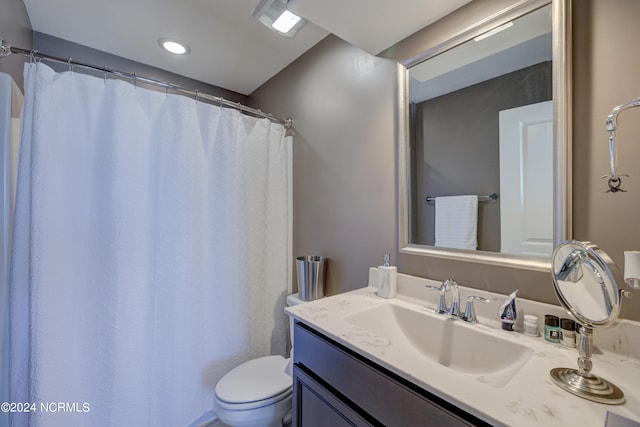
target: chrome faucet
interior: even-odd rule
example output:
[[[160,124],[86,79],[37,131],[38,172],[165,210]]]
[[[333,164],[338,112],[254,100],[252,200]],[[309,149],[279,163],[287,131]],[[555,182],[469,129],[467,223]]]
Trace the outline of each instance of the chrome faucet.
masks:
[[[473,305],[474,300],[479,301],[485,303],[490,303],[492,300],[478,296],[467,296],[465,311],[461,318],[468,323],[477,323],[478,321],[475,311],[474,304]]]
[[[439,299],[437,307],[435,311],[439,314],[445,314],[451,317],[460,317],[460,309],[459,311],[460,302],[458,286],[454,279],[450,278],[442,282],[441,286],[439,287],[428,285],[425,286],[426,288],[439,291]],[[451,301],[448,306],[447,301]]]

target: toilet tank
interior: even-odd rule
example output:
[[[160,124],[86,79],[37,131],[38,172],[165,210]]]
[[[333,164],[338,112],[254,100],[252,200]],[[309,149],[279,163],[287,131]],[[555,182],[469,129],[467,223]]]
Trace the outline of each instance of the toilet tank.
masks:
[[[294,337],[293,338],[294,324],[294,318],[291,316],[289,316],[289,323],[290,345],[290,356],[288,364],[285,370],[286,373],[292,376],[293,347],[293,343]],[[300,297],[298,293],[290,295],[286,296],[286,306],[291,307],[296,305],[306,303]]]
[[[295,306],[297,305],[305,302],[300,297],[298,293],[286,296],[286,306],[289,307]]]
[[[294,294],[286,296],[286,307],[290,307],[295,306],[299,304],[306,303],[300,297],[298,293]],[[290,339],[291,347],[293,347],[293,338],[294,322],[294,318],[291,316],[289,316],[289,327]]]

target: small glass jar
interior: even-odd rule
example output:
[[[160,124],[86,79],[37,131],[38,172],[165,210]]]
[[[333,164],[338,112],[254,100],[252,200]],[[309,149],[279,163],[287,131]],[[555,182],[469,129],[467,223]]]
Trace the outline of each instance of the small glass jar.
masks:
[[[524,314],[524,321],[523,325],[525,334],[531,336],[539,336],[538,323],[538,317],[534,315],[528,314]]]
[[[566,318],[562,318],[560,321],[560,343],[565,346],[573,348],[577,347],[576,346],[576,337],[575,328],[576,324],[574,320]]]
[[[552,315],[545,315],[545,329],[544,331],[545,335],[545,339],[550,342],[556,343],[560,343],[560,336],[559,317]]]

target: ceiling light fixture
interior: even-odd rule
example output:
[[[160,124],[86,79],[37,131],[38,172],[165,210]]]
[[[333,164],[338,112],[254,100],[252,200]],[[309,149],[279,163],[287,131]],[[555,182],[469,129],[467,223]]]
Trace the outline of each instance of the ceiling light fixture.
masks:
[[[287,4],[288,0],[261,0],[260,2],[252,12],[252,16],[257,19],[270,29],[289,37],[293,37],[298,30],[303,26],[306,21],[300,17],[287,10]]]
[[[158,45],[167,51],[173,54],[180,55],[185,55],[190,53],[190,47],[184,43],[175,39],[167,38],[168,37],[163,37],[158,39]]]
[[[272,25],[273,28],[282,33],[288,33],[302,18],[294,14],[287,10],[285,10]]]
[[[475,40],[477,42],[492,36],[496,34],[513,26],[513,21],[511,21],[504,24],[486,32],[474,38],[474,42]]]

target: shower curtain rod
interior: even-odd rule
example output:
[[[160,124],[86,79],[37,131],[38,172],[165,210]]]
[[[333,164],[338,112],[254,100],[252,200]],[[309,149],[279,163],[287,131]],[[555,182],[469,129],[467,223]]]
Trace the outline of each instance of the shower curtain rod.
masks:
[[[268,119],[272,121],[283,125],[287,130],[291,128],[293,124],[292,118],[283,119],[275,117],[271,114],[262,112],[261,110],[252,108],[237,102],[231,101],[224,98],[212,95],[201,93],[197,90],[185,88],[179,85],[173,83],[161,81],[131,73],[89,64],[76,61],[71,58],[63,58],[41,53],[36,50],[28,50],[11,46],[7,41],[0,38],[0,58],[6,57],[13,54],[28,56],[34,61],[36,58],[59,63],[68,64],[70,68],[74,66],[90,69],[107,74],[112,74],[125,79],[142,82],[161,87],[187,95],[194,96],[196,100],[201,98],[248,113],[252,115]]]

